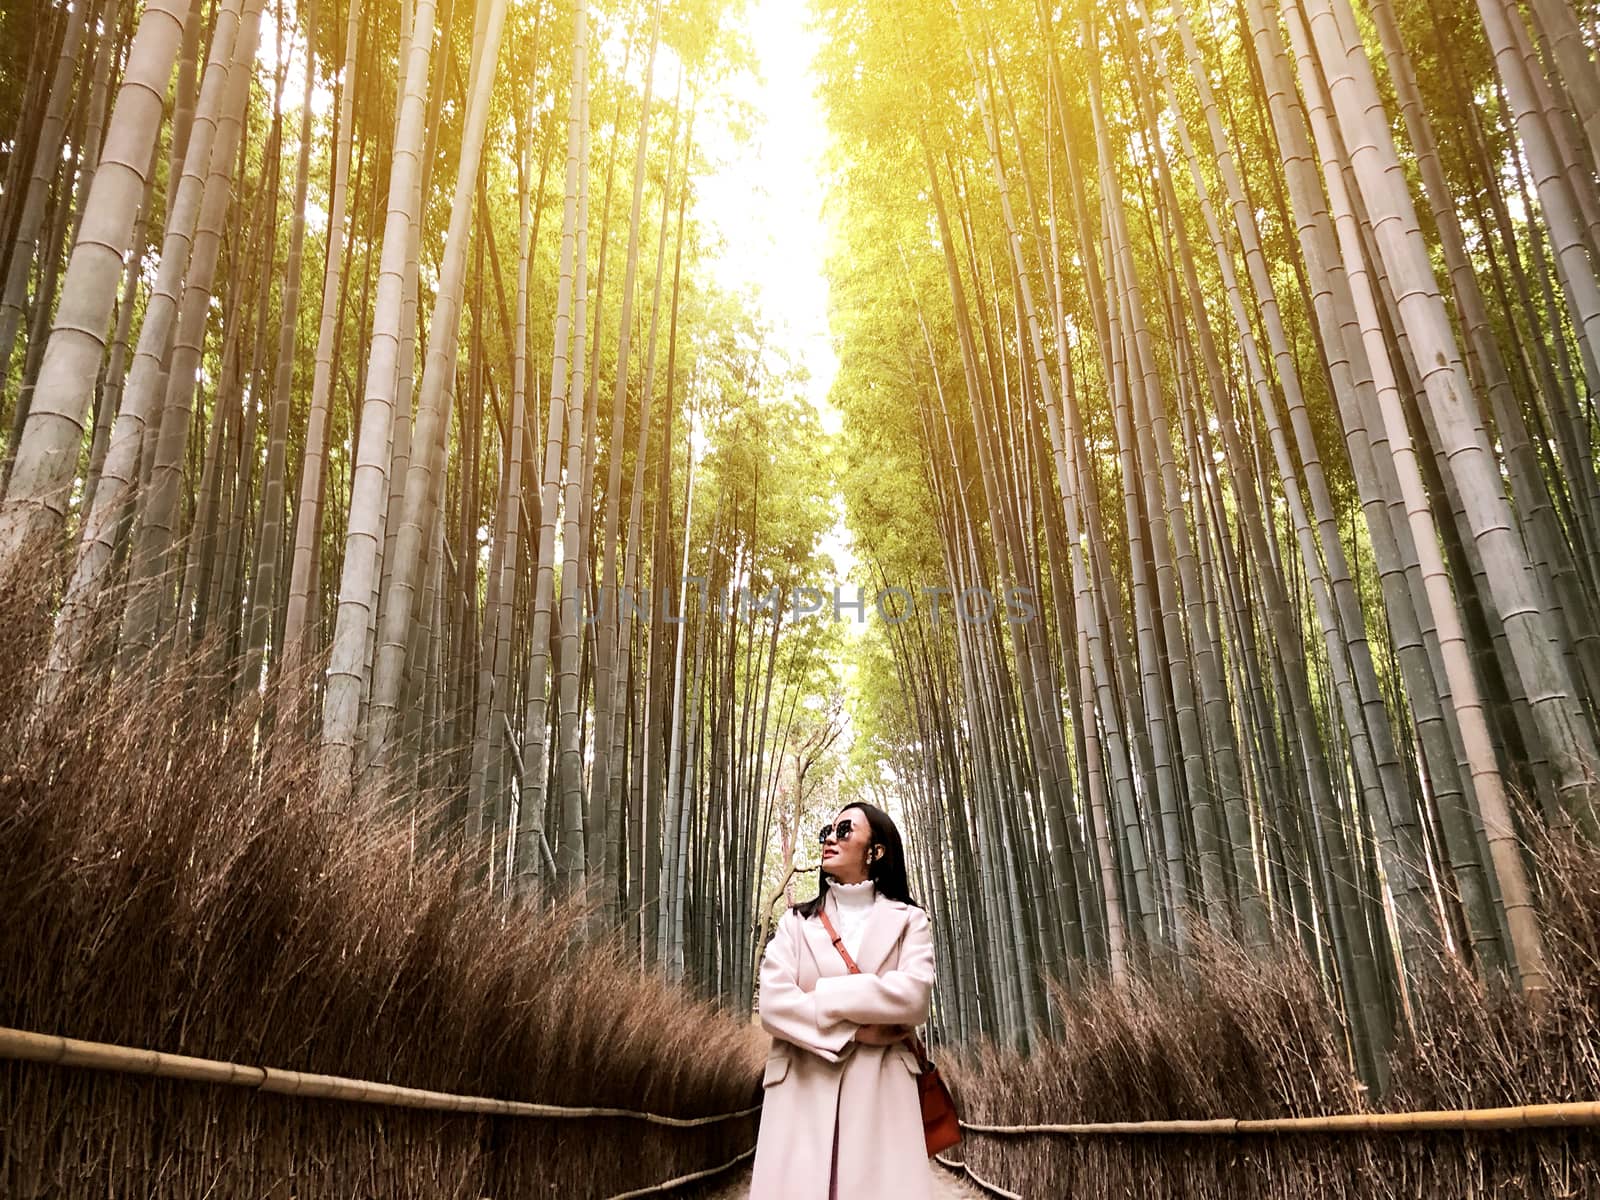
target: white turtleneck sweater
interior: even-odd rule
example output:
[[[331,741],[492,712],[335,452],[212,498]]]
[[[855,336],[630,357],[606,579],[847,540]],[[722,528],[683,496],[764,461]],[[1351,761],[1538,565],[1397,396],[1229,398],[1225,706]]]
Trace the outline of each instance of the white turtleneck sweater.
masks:
[[[875,884],[870,878],[856,883],[844,883],[830,879],[829,892],[833,899],[836,916],[835,921],[841,939],[852,958],[857,957],[865,929],[865,924],[876,898]]]

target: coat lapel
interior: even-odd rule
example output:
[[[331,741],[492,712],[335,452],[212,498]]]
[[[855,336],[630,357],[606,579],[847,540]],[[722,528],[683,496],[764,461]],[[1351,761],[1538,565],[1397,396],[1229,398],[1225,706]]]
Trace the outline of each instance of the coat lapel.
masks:
[[[907,904],[878,895],[866,919],[858,953],[852,954],[862,973],[876,973],[883,964],[904,928]],[[849,970],[818,917],[802,921],[802,930],[821,975],[849,974]],[[827,903],[828,917],[839,927],[836,905],[830,893]]]
[[[864,973],[878,973],[905,928],[907,904],[878,896],[867,918],[859,952],[854,956],[859,967]]]
[[[801,927],[804,938],[817,967],[817,973],[824,976],[848,973],[848,969],[834,947],[820,919],[815,916],[802,920]]]

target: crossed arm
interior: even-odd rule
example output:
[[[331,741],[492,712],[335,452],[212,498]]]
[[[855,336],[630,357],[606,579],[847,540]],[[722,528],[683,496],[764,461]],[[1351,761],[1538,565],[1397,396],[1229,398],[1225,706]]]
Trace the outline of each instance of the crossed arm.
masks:
[[[814,994],[819,1018],[823,1021],[841,1020],[864,1024],[894,1024],[915,1027],[928,1019],[934,972],[933,944],[926,914],[921,908],[911,907],[896,968],[879,974],[865,972],[818,978]]]
[[[867,1024],[919,1025],[927,1019],[933,980],[933,944],[925,912],[912,907],[899,956],[899,967],[881,974],[862,973],[818,978],[814,992],[801,991],[796,980],[800,936],[799,917],[786,912],[760,966],[760,1005],[761,1026],[773,1036],[786,1040],[833,1062],[841,1061],[860,1026]]]

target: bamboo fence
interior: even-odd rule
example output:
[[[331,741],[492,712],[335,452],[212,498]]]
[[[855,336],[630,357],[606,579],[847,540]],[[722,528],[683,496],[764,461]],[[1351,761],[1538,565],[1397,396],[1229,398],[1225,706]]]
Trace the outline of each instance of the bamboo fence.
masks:
[[[754,1155],[756,1147],[751,1148],[721,1165],[696,1172],[676,1177],[648,1187],[615,1194],[606,1200],[632,1200],[637,1197],[659,1194],[695,1181],[713,1177],[726,1171]]]
[[[933,1155],[934,1160],[962,1177],[969,1178],[982,1189],[1005,1200],[1023,1200],[1021,1194],[1007,1190],[981,1176],[963,1161],[952,1160],[939,1155]]]
[[[959,1122],[963,1128],[974,1132],[994,1134],[1131,1135],[1225,1135],[1375,1133],[1410,1133],[1422,1131],[1498,1131],[1535,1128],[1586,1127],[1600,1126],[1600,1102],[1587,1101],[1490,1108],[1253,1119],[1225,1118],[1065,1124],[994,1125]]]
[[[759,1104],[732,1112],[687,1118],[620,1108],[563,1106],[441,1092],[374,1081],[240,1064],[0,1027],[0,1058],[253,1089],[276,1094],[444,1112],[555,1119],[622,1117],[678,1128],[703,1126],[746,1116],[760,1109]],[[997,1125],[960,1121],[963,1130],[994,1135],[1134,1136],[1139,1135],[1240,1135],[1503,1131],[1520,1129],[1592,1127],[1600,1125],[1600,1102],[1590,1101],[1491,1108],[1248,1119],[1232,1118],[1053,1124]],[[656,1194],[730,1169],[755,1153],[753,1148],[718,1166],[621,1194],[613,1200]],[[942,1165],[965,1174],[992,1194],[1011,1198],[1014,1194],[976,1175],[966,1163],[935,1156]]]
[[[762,1106],[698,1117],[677,1117],[623,1108],[555,1105],[434,1091],[374,1081],[240,1064],[0,1027],[0,1058],[248,1088],[267,1093],[446,1112],[560,1119],[622,1117],[678,1128],[703,1126],[750,1115]],[[1600,1126],[1600,1100],[1490,1108],[1267,1118],[1214,1118],[1085,1123],[1001,1125],[960,1121],[961,1128],[972,1132],[1002,1135],[1223,1135],[1450,1132]]]
[[[0,1027],[0,1058],[218,1085],[245,1087],[280,1095],[382,1105],[428,1111],[555,1119],[628,1118],[675,1128],[698,1127],[746,1116],[760,1109],[759,1104],[738,1111],[688,1118],[619,1108],[563,1106],[448,1093],[365,1080],[247,1065],[43,1034]],[[691,1182],[722,1174],[754,1155],[754,1147],[719,1165],[605,1198],[623,1200],[666,1193]]]
[[[29,1032],[0,1027],[0,1058],[249,1088],[268,1093],[445,1112],[562,1119],[622,1117],[678,1128],[703,1126],[746,1116],[760,1109],[760,1104],[741,1110],[701,1117],[683,1118],[619,1108],[562,1106],[440,1092],[372,1081],[246,1065]]]

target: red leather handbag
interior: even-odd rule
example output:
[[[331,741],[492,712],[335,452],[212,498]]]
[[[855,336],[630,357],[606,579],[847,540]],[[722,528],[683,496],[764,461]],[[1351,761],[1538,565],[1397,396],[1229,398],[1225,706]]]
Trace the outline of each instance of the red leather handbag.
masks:
[[[959,1120],[951,1094],[920,1039],[912,1032],[906,1040],[917,1058],[920,1068],[917,1080],[927,1154],[932,1156],[955,1145],[961,1137]],[[860,969],[849,954],[826,912],[819,908],[818,913],[835,947],[852,973],[861,973]]]

